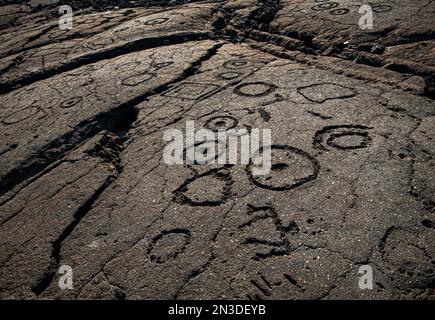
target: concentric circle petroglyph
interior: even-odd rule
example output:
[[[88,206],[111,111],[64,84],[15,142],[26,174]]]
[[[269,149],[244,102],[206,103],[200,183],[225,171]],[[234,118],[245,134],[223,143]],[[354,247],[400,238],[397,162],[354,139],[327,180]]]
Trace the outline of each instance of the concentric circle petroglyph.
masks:
[[[144,25],[159,25],[164,23],[168,21],[170,19],[166,17],[159,17],[161,18],[156,18],[148,20],[144,22]]]
[[[372,140],[369,134],[370,127],[362,125],[331,125],[333,126],[328,126],[316,132],[313,139],[313,143],[314,147],[321,149],[328,150],[328,147],[330,147],[342,150],[349,150],[367,148],[371,144]]]
[[[313,10],[318,11],[328,10],[336,7],[340,4],[336,2],[322,2],[324,3],[320,3],[310,8]]]
[[[339,8],[337,9],[336,9],[329,11],[329,14],[334,15],[344,15],[350,12],[350,10],[346,8]]]
[[[236,127],[238,123],[238,120],[234,117],[228,115],[224,115],[222,116],[215,116],[208,119],[204,125],[204,127],[213,131],[216,132],[220,130],[228,130],[232,129]]]
[[[84,99],[81,97],[73,97],[63,101],[59,106],[60,108],[64,108],[65,109],[73,107],[82,101]]]

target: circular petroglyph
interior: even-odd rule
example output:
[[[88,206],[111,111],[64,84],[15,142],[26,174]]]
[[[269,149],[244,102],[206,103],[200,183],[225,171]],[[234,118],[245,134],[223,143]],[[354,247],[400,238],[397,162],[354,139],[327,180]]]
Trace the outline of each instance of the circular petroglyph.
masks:
[[[141,63],[140,61],[130,61],[128,62],[127,62],[117,65],[114,69],[118,71],[121,70],[133,68],[138,66],[142,64]]]
[[[164,263],[172,259],[176,259],[178,255],[182,254],[185,250],[190,241],[191,235],[190,231],[185,229],[173,229],[169,230],[165,230],[161,232],[156,236],[152,240],[150,244],[148,249],[148,253],[150,260],[156,263]]]
[[[155,77],[155,74],[154,74],[146,72],[141,74],[131,76],[127,78],[122,80],[121,83],[126,86],[135,86],[139,84],[147,81]]]
[[[240,96],[251,97],[258,97],[265,96],[271,93],[277,89],[277,86],[273,84],[266,83],[266,82],[259,81],[257,82],[243,83],[234,88],[234,93]]]
[[[370,144],[371,140],[367,132],[340,132],[342,133],[331,134],[327,141],[327,144],[332,147],[343,150],[352,149],[366,148]]]
[[[182,185],[173,192],[174,196],[173,201],[182,205],[197,206],[209,206],[209,207],[221,205],[226,202],[231,195],[231,190],[233,182],[231,175],[228,171],[220,169],[213,169],[204,173],[198,174],[191,178],[186,180]]]
[[[90,76],[91,74],[92,73],[97,70],[97,67],[94,65],[86,65],[88,66],[81,67],[77,69],[69,71],[64,75],[70,77],[78,77],[83,75]]]
[[[319,172],[320,166],[317,160],[312,156],[303,150],[287,145],[273,145],[266,147],[261,147],[256,154],[252,157],[247,169],[250,180],[256,185],[262,188],[277,191],[291,190],[316,179]],[[252,169],[256,167],[257,159],[255,158],[262,156],[265,148],[271,148],[271,161],[272,163],[270,173],[267,175],[255,176]]]
[[[160,18],[156,18],[148,20],[144,22],[144,25],[157,25],[162,24],[168,21],[170,19],[166,17],[162,17]]]
[[[157,63],[152,66],[155,70],[158,70],[164,68],[173,64],[175,62],[171,61],[166,61],[168,62],[163,62]]]
[[[328,10],[336,7],[340,4],[336,2],[322,2],[312,7],[311,9],[317,11],[319,11]]]
[[[346,8],[339,8],[337,9],[336,9],[329,11],[329,14],[334,15],[344,15],[350,12],[350,10]]]
[[[60,103],[59,107],[65,109],[73,107],[83,100],[83,98],[81,97],[72,97]]]
[[[373,5],[372,8],[373,11],[377,13],[389,12],[390,11],[394,8],[393,7],[389,5]]]
[[[232,129],[236,127],[238,123],[238,121],[235,117],[224,115],[226,116],[216,116],[208,119],[205,124],[204,127],[215,132],[219,131],[220,130],[227,130]]]
[[[357,92],[352,88],[340,84],[330,83],[317,83],[297,88],[297,92],[303,96],[306,99],[312,102],[322,103],[328,100],[340,99],[349,98],[356,96]]]
[[[217,78],[224,80],[232,80],[237,78],[241,76],[242,74],[243,73],[235,72],[225,72],[217,74]]]
[[[327,146],[338,149],[343,150],[351,150],[365,148],[369,146],[372,140],[368,132],[371,128],[366,126],[360,125],[336,125],[334,126],[328,126],[316,132],[314,137],[313,142],[314,147],[321,149],[328,150]]]
[[[435,258],[432,244],[435,235],[434,231],[423,227],[391,227],[386,232],[379,244],[379,250],[382,256],[383,261],[386,263],[389,270],[389,274],[397,286],[408,288],[426,288],[431,286],[435,281]]]
[[[93,50],[97,50],[108,46],[114,43],[114,40],[111,38],[106,38],[102,39],[98,39],[90,43],[84,45],[86,46],[83,47]]]
[[[231,59],[233,60],[229,60],[224,63],[223,66],[228,69],[232,69],[236,70],[239,69],[243,69],[251,66],[252,64],[252,62],[248,60],[242,59]]]
[[[10,114],[6,116],[2,119],[2,123],[9,125],[24,121],[36,115],[40,110],[40,108],[36,106],[30,106],[17,110]]]

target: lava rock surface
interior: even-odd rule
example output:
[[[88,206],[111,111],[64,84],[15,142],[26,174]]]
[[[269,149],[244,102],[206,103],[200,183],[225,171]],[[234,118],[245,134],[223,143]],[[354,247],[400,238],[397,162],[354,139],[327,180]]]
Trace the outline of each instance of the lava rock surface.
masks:
[[[373,1],[374,30],[361,30],[358,25],[360,1],[257,0],[172,2],[136,1],[71,1],[74,13],[72,30],[59,30],[58,7],[67,1],[0,1],[0,299],[435,299],[435,173],[434,168],[435,108],[434,97],[435,43],[435,1]],[[171,128],[183,130],[191,119],[197,128],[222,128],[272,129],[272,173],[258,178],[252,174],[252,164],[222,165],[168,165],[163,161],[164,133]],[[359,289],[360,266],[372,266],[374,279],[372,291]],[[62,264],[73,267],[73,290],[61,290],[58,283]]]

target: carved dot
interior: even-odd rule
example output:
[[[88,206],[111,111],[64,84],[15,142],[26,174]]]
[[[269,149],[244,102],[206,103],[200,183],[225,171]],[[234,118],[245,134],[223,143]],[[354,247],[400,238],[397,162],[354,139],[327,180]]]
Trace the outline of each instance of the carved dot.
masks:
[[[350,12],[350,10],[346,8],[338,8],[340,9],[335,9],[330,11],[329,13],[332,15],[344,15]]]
[[[155,25],[162,24],[168,21],[170,19],[168,18],[157,18],[149,20],[145,22],[144,21],[144,25]]]
[[[262,188],[277,191],[291,190],[317,178],[320,166],[317,160],[305,151],[286,145],[271,145],[271,151],[272,163],[270,173],[267,175],[261,175],[255,176],[253,170],[257,166],[254,165],[256,158],[261,155],[266,147],[260,149],[251,159],[250,163],[247,168],[250,179],[254,184]]]

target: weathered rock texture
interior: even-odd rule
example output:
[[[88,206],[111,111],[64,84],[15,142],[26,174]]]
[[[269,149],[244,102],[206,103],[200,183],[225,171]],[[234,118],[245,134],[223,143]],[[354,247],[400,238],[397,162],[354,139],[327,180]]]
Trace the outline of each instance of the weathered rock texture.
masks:
[[[111,11],[76,5],[73,30],[59,30],[57,16],[58,1],[2,1],[0,8],[0,99],[0,298],[17,299],[392,299],[433,299],[435,295],[435,222],[434,139],[435,1],[373,1],[374,30],[362,30],[358,27],[360,1],[245,0],[196,2],[166,7],[129,7],[128,1],[107,1]],[[185,129],[187,120],[194,120],[196,128],[255,128],[272,130],[272,171],[267,177],[254,177],[251,165],[167,165],[163,160],[164,132],[169,129]],[[359,267],[370,264],[374,273],[374,290],[359,289]],[[58,284],[60,265],[72,266],[74,290],[61,290]]]

